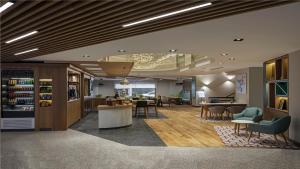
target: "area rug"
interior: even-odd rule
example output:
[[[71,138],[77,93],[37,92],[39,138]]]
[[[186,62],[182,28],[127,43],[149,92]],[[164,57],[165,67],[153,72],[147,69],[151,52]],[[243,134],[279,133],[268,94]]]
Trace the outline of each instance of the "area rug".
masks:
[[[235,133],[233,127],[227,126],[214,126],[214,128],[221,139],[225,145],[225,146],[232,147],[243,147],[264,148],[272,148],[293,149],[300,149],[300,147],[298,147],[292,143],[288,141],[288,145],[286,145],[283,138],[279,136],[277,136],[278,139],[280,144],[277,144],[276,140],[274,139],[273,135],[263,134],[260,135],[260,140],[258,137],[257,133],[253,133],[253,134],[249,142],[248,141],[248,135],[245,130],[240,130],[239,135],[239,136]]]

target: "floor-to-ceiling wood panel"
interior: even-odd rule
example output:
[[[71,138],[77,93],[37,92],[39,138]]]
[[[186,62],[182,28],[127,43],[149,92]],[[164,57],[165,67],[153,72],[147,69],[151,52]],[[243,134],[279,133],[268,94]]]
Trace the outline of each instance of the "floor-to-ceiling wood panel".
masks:
[[[145,119],[146,122],[165,143],[165,144],[169,146],[190,147],[225,147],[218,135],[214,129],[214,125],[232,125],[227,122],[210,122],[200,119],[197,115],[199,114],[200,108],[193,107],[189,106],[177,106],[173,107],[159,108],[159,112],[168,117],[167,119]]]

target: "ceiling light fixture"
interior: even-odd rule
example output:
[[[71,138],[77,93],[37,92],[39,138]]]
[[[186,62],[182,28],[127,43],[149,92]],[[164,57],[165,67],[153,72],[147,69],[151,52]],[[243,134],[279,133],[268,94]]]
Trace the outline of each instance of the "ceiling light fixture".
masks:
[[[100,66],[97,64],[79,64],[82,66]]]
[[[234,61],[236,59],[233,57],[227,58],[231,61]]]
[[[224,56],[228,56],[230,54],[226,53],[223,53],[220,55]]]
[[[236,38],[232,41],[240,42],[244,40],[243,38]]]
[[[189,67],[184,68],[180,69],[180,72],[183,72],[189,70]]]
[[[169,51],[170,53],[174,53],[178,50],[176,49],[170,49]]]
[[[8,44],[19,40],[32,35],[38,33],[38,31],[33,31],[28,33],[27,33],[18,37],[12,39],[5,42],[6,43]]]
[[[127,50],[121,49],[119,50],[118,51],[118,52],[123,53],[127,52],[125,51]]]
[[[34,49],[27,50],[22,52],[16,53],[13,55],[19,55],[27,53],[34,51],[40,50],[38,48],[34,48]]]
[[[98,67],[92,68],[94,67],[89,67],[85,69],[90,70],[102,70],[102,68]]]
[[[211,63],[211,60],[205,60],[207,61],[203,61],[196,64],[195,67],[199,67],[207,65]]]
[[[0,8],[0,13],[1,13],[8,8],[14,4],[15,3],[9,2],[6,3],[2,6]]]
[[[186,12],[200,8],[201,8],[212,5],[212,3],[210,2],[208,3],[206,3],[195,6],[188,8],[187,8],[180,10],[164,14],[153,17],[152,17],[145,19],[134,22],[133,22],[126,24],[122,25],[122,27],[127,27],[143,23],[159,19],[175,15]]]

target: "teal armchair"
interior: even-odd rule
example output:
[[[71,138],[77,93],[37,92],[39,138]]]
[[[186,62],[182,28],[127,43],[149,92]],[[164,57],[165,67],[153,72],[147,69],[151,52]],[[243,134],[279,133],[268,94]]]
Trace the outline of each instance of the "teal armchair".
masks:
[[[262,118],[262,116],[263,114],[261,109],[256,107],[249,107],[245,109],[240,113],[236,114],[233,114],[233,120],[248,120],[256,122],[260,121]]]
[[[284,132],[288,130],[291,120],[291,116],[284,116],[286,117],[277,118],[273,118],[271,121],[263,120],[261,122],[252,124],[249,124],[248,129],[250,132],[250,134],[248,140],[249,141],[251,137],[253,132],[258,132],[260,136],[260,133],[270,134],[274,134],[273,135],[278,145],[279,143],[276,135],[279,134],[284,138],[286,144],[287,144],[287,140],[284,134]]]

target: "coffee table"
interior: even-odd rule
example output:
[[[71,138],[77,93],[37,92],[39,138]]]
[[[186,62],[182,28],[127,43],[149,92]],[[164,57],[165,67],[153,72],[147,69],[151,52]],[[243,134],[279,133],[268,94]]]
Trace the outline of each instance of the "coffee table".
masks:
[[[250,120],[233,120],[230,122],[235,123],[234,128],[234,132],[235,134],[237,129],[237,135],[239,135],[240,125],[241,124],[245,124],[246,126],[246,132],[247,130],[248,124],[251,124],[256,123],[254,121]]]

